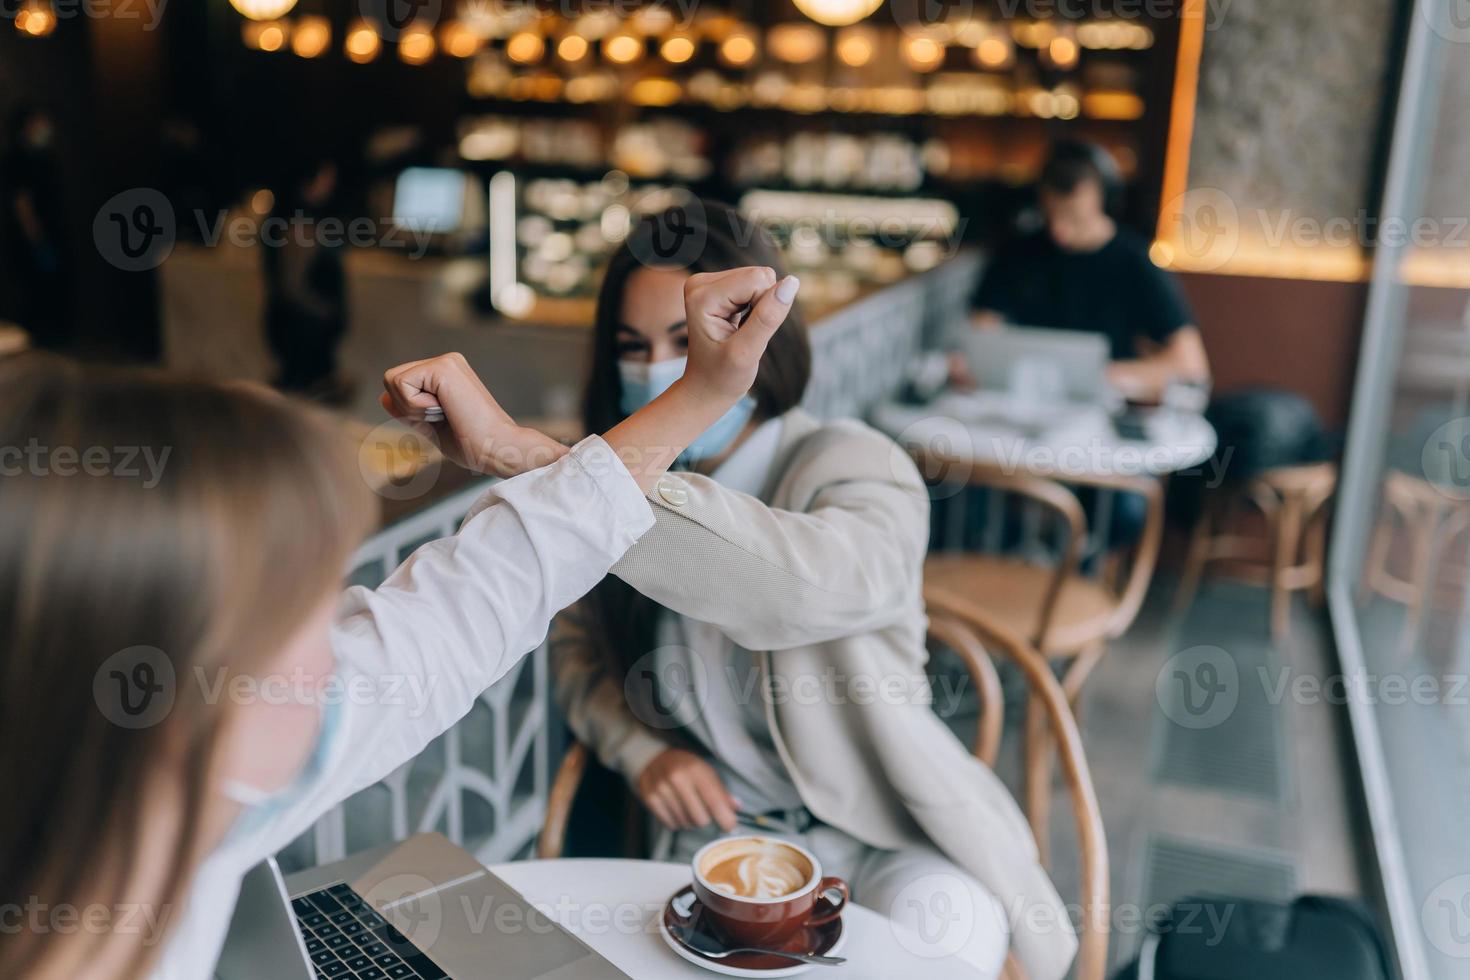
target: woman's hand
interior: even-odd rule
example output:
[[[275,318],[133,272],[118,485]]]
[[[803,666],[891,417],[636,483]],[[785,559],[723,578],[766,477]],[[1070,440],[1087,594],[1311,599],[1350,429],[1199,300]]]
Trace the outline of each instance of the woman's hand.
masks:
[[[663,825],[673,830],[703,828],[713,820],[727,834],[735,827],[738,804],[728,791],[713,766],[695,753],[671,747],[653,759],[637,777],[635,791],[645,805]]]
[[[777,281],[775,273],[770,267],[744,267],[726,271],[691,275],[683,285],[689,341],[688,362],[685,377],[695,391],[731,404],[743,397],[753,385],[761,358],[770,339],[789,314],[800,284],[792,275]]]
[[[501,407],[460,354],[452,353],[395,366],[384,374],[385,393],[379,399],[387,412],[425,434],[432,433],[446,456],[458,464],[472,470],[506,478],[547,464],[564,455],[568,449],[537,430],[517,425]],[[442,410],[442,418],[425,415],[432,409]]]

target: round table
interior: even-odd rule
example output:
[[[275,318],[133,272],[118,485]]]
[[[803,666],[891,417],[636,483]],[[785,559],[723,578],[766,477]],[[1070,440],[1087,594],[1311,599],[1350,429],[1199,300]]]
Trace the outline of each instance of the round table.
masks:
[[[1093,405],[1044,406],[1040,411],[1018,404],[1008,392],[984,391],[969,393],[946,392],[925,406],[891,402],[880,404],[872,414],[873,424],[910,450],[931,450],[948,457],[997,467],[1005,471],[1062,480],[1101,476],[1142,475],[1161,476],[1197,467],[1212,458],[1218,440],[1214,428],[1202,415],[1157,409],[1142,414],[1142,439],[1120,436],[1104,407]]]
[[[492,866],[490,870],[518,891],[532,904],[585,942],[635,980],[706,980],[717,975],[684,961],[665,945],[657,925],[664,903],[691,878],[686,864],[614,859],[559,859],[517,862]],[[814,966],[805,976],[881,980],[907,976],[936,980],[990,980],[960,961],[923,956],[913,951],[924,948],[918,936],[880,914],[852,903],[844,914],[844,938],[840,953],[848,962],[838,967]]]

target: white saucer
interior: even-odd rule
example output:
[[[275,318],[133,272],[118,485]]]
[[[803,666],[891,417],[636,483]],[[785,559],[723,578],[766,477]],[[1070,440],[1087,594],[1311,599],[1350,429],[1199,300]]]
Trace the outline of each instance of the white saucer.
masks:
[[[758,970],[729,966],[717,961],[706,959],[687,949],[670,935],[661,913],[656,917],[660,935],[667,946],[683,959],[701,968],[720,975],[753,979],[795,976],[817,968],[819,964],[794,962],[788,967],[766,970]],[[848,931],[844,928],[830,950],[824,951],[824,955],[838,955],[845,944]]]

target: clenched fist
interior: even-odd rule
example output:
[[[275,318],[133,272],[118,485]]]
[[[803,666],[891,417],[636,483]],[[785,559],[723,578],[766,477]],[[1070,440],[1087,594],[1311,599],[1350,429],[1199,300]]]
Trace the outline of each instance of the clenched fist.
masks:
[[[779,281],[770,267],[744,267],[721,272],[691,274],[684,284],[684,294],[689,341],[688,362],[685,377],[698,393],[732,403],[745,395],[752,386],[767,343],[789,314],[800,284],[796,277],[788,276]]]
[[[466,468],[506,478],[548,464],[567,452],[566,448],[539,431],[518,425],[501,407],[460,354],[451,353],[395,366],[384,374],[385,391],[379,401],[390,414],[422,431],[432,430],[445,456]]]

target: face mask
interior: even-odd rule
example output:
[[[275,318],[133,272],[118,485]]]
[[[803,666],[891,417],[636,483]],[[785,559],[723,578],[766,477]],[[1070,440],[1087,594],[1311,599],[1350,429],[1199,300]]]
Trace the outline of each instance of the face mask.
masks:
[[[299,772],[283,786],[271,791],[240,780],[226,780],[221,787],[221,793],[244,807],[227,836],[233,838],[248,836],[268,825],[309,793],[325,771],[327,760],[341,728],[341,704],[334,702],[323,705],[320,729],[315,746]]]
[[[631,415],[652,401],[670,387],[684,374],[687,364],[687,356],[658,362],[638,362],[622,360],[618,362],[622,390],[620,406],[625,415]],[[738,437],[752,417],[756,404],[755,399],[748,395],[737,403],[699,436],[682,452],[675,462],[686,466],[721,453]]]

